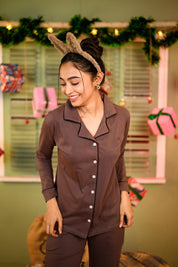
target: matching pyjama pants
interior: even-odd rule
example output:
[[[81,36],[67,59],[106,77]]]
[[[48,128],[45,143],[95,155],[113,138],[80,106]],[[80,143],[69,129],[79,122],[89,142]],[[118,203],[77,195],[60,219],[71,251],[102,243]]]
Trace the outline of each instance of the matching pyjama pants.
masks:
[[[70,233],[64,232],[57,237],[48,236],[46,247],[46,254],[45,267],[79,267],[81,262],[86,242],[88,240],[89,254],[89,267],[118,267],[120,258],[121,249],[123,244],[124,236],[124,228],[118,227],[110,231],[83,239]]]

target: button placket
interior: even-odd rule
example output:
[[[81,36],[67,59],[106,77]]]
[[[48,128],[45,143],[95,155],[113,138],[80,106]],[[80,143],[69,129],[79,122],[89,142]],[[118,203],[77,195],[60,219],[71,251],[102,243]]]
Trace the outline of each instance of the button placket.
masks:
[[[93,181],[92,184],[93,184],[92,188],[90,190],[90,194],[92,201],[91,200],[88,207],[89,211],[89,215],[90,214],[88,219],[87,220],[88,223],[91,223],[92,221],[93,210],[95,198],[95,192],[96,184],[96,180],[97,164],[97,143],[95,142],[93,142],[92,145],[94,149],[95,153],[95,156],[92,162],[93,164],[93,175],[92,173],[91,177]]]

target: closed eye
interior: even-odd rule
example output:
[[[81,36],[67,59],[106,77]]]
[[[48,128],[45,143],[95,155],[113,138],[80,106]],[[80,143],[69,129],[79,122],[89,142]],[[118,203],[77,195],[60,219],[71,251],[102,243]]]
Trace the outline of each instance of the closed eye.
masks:
[[[76,83],[72,83],[73,86],[80,84],[78,82]]]

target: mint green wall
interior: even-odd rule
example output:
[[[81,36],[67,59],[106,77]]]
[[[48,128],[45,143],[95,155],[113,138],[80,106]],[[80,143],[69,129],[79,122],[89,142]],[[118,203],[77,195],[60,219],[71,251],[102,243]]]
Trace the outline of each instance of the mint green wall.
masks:
[[[89,18],[98,17],[104,21],[127,21],[133,16],[144,16],[146,17],[151,16],[158,20],[177,20],[178,18],[177,12],[178,2],[177,0],[146,0],[100,0],[67,0],[63,1],[59,0],[37,0],[39,1],[33,0],[28,1],[26,0],[0,0],[0,15],[8,19],[13,20],[17,20],[18,18],[30,16],[35,17],[42,15],[46,21],[67,21],[75,14],[80,14]]]
[[[132,228],[127,230],[125,239],[124,250],[143,251],[158,255],[169,261],[172,267],[178,267],[178,257],[177,253],[178,243],[178,214],[177,210],[178,200],[178,166],[177,162],[178,154],[178,141],[172,137],[167,137],[166,173],[167,183],[164,185],[146,185],[148,192],[137,208],[134,208],[135,214],[135,222]],[[150,1],[138,0],[133,1],[129,0],[121,1],[116,0],[106,1],[87,0],[49,1],[45,0],[41,1],[4,0],[0,0],[0,15],[7,19],[15,20],[21,17],[43,15],[45,20],[62,21],[67,21],[75,14],[79,13],[90,18],[99,17],[104,21],[127,21],[133,16],[152,16],[158,20],[176,20],[177,16],[178,4],[177,0]],[[42,197],[40,184],[30,183],[0,183],[0,267],[11,266],[24,267],[26,263],[30,263],[26,239],[28,229],[34,218],[44,213],[45,209],[45,204]],[[173,106],[178,116],[178,72],[176,75],[176,70],[178,70],[178,44],[172,47],[169,51],[169,79],[168,106]],[[71,9],[67,10],[68,6]],[[52,3],[50,7],[49,3]]]

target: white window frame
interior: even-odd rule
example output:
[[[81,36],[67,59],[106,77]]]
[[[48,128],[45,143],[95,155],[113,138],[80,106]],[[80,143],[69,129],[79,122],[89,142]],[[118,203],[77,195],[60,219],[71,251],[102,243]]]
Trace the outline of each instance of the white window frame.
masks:
[[[157,144],[156,151],[157,155],[156,166],[156,176],[154,177],[148,177],[138,178],[136,177],[137,181],[143,184],[164,184],[166,181],[165,174],[166,152],[166,136],[157,136]],[[169,50],[164,48],[159,48],[160,58],[158,76],[158,102],[157,106],[160,108],[168,106],[167,105],[168,80],[168,54]],[[40,182],[40,178],[38,177],[9,177],[4,175],[5,171],[4,164],[4,156],[0,156],[0,182]],[[3,98],[3,94],[0,89],[0,148],[4,149],[4,115]],[[0,43],[0,65],[2,62],[2,56],[3,51],[2,49],[2,45]]]

